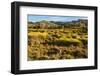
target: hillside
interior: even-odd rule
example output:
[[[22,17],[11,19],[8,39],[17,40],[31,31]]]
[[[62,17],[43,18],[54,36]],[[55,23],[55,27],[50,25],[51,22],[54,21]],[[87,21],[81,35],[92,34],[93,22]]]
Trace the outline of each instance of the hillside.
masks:
[[[39,22],[28,22],[29,26],[29,27],[36,28],[48,29],[52,28],[54,29],[57,28],[55,29],[60,28],[64,28],[62,27],[67,28],[77,28],[86,27],[87,29],[88,23],[87,25],[88,21],[86,20],[78,19],[80,20],[68,22],[61,22],[49,21],[43,20]]]

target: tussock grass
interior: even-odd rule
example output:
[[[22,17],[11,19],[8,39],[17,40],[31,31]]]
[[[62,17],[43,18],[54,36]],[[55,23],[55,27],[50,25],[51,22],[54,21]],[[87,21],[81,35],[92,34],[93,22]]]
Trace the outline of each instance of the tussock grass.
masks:
[[[28,60],[50,60],[65,59],[73,59],[82,58],[86,58],[88,57],[87,54],[88,56],[87,52],[88,36],[86,33],[82,33],[78,31],[80,30],[68,29],[69,30],[65,29],[67,30],[59,29],[30,29],[30,31],[28,33]]]

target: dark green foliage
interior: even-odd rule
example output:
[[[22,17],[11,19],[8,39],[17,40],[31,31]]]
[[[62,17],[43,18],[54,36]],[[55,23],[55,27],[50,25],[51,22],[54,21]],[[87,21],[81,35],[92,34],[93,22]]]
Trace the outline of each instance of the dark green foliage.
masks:
[[[81,38],[83,39],[80,39],[84,45],[87,45],[88,41],[86,38]]]
[[[80,41],[70,40],[71,41],[67,40],[57,40],[59,41],[54,41],[50,42],[52,41],[48,42],[49,45],[53,45],[52,44],[54,45],[61,46],[68,46],[72,45],[76,46],[81,44],[81,42]]]

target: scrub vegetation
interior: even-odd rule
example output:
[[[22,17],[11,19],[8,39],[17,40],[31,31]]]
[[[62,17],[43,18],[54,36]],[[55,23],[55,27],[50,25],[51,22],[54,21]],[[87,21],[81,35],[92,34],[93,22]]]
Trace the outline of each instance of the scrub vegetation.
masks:
[[[88,21],[85,19],[80,19],[76,21],[66,22],[59,22],[43,20],[38,22],[28,22],[28,61],[39,60],[52,60],[69,59],[73,59],[88,58],[88,48],[87,50],[88,44],[88,31],[87,29],[88,25]]]

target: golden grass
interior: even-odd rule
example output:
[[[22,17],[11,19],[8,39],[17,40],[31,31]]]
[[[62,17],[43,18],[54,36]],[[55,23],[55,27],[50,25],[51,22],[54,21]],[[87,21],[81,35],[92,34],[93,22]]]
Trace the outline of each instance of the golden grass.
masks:
[[[28,45],[28,60],[49,60],[64,59],[72,59],[81,58],[85,58],[89,57],[87,55],[87,45],[88,37],[87,33],[85,34],[86,33],[82,33],[78,34],[76,29],[75,31],[77,32],[73,33],[72,31],[74,31],[74,29],[28,29],[31,31],[28,31],[28,36],[31,36],[29,37],[28,38],[29,42],[30,40],[30,45]],[[54,54],[49,55],[52,51],[54,52],[55,51],[59,51],[56,53],[52,53]]]
[[[27,36],[43,36],[45,37],[49,34],[46,32],[43,33],[39,32],[31,32],[27,34],[29,35]]]

